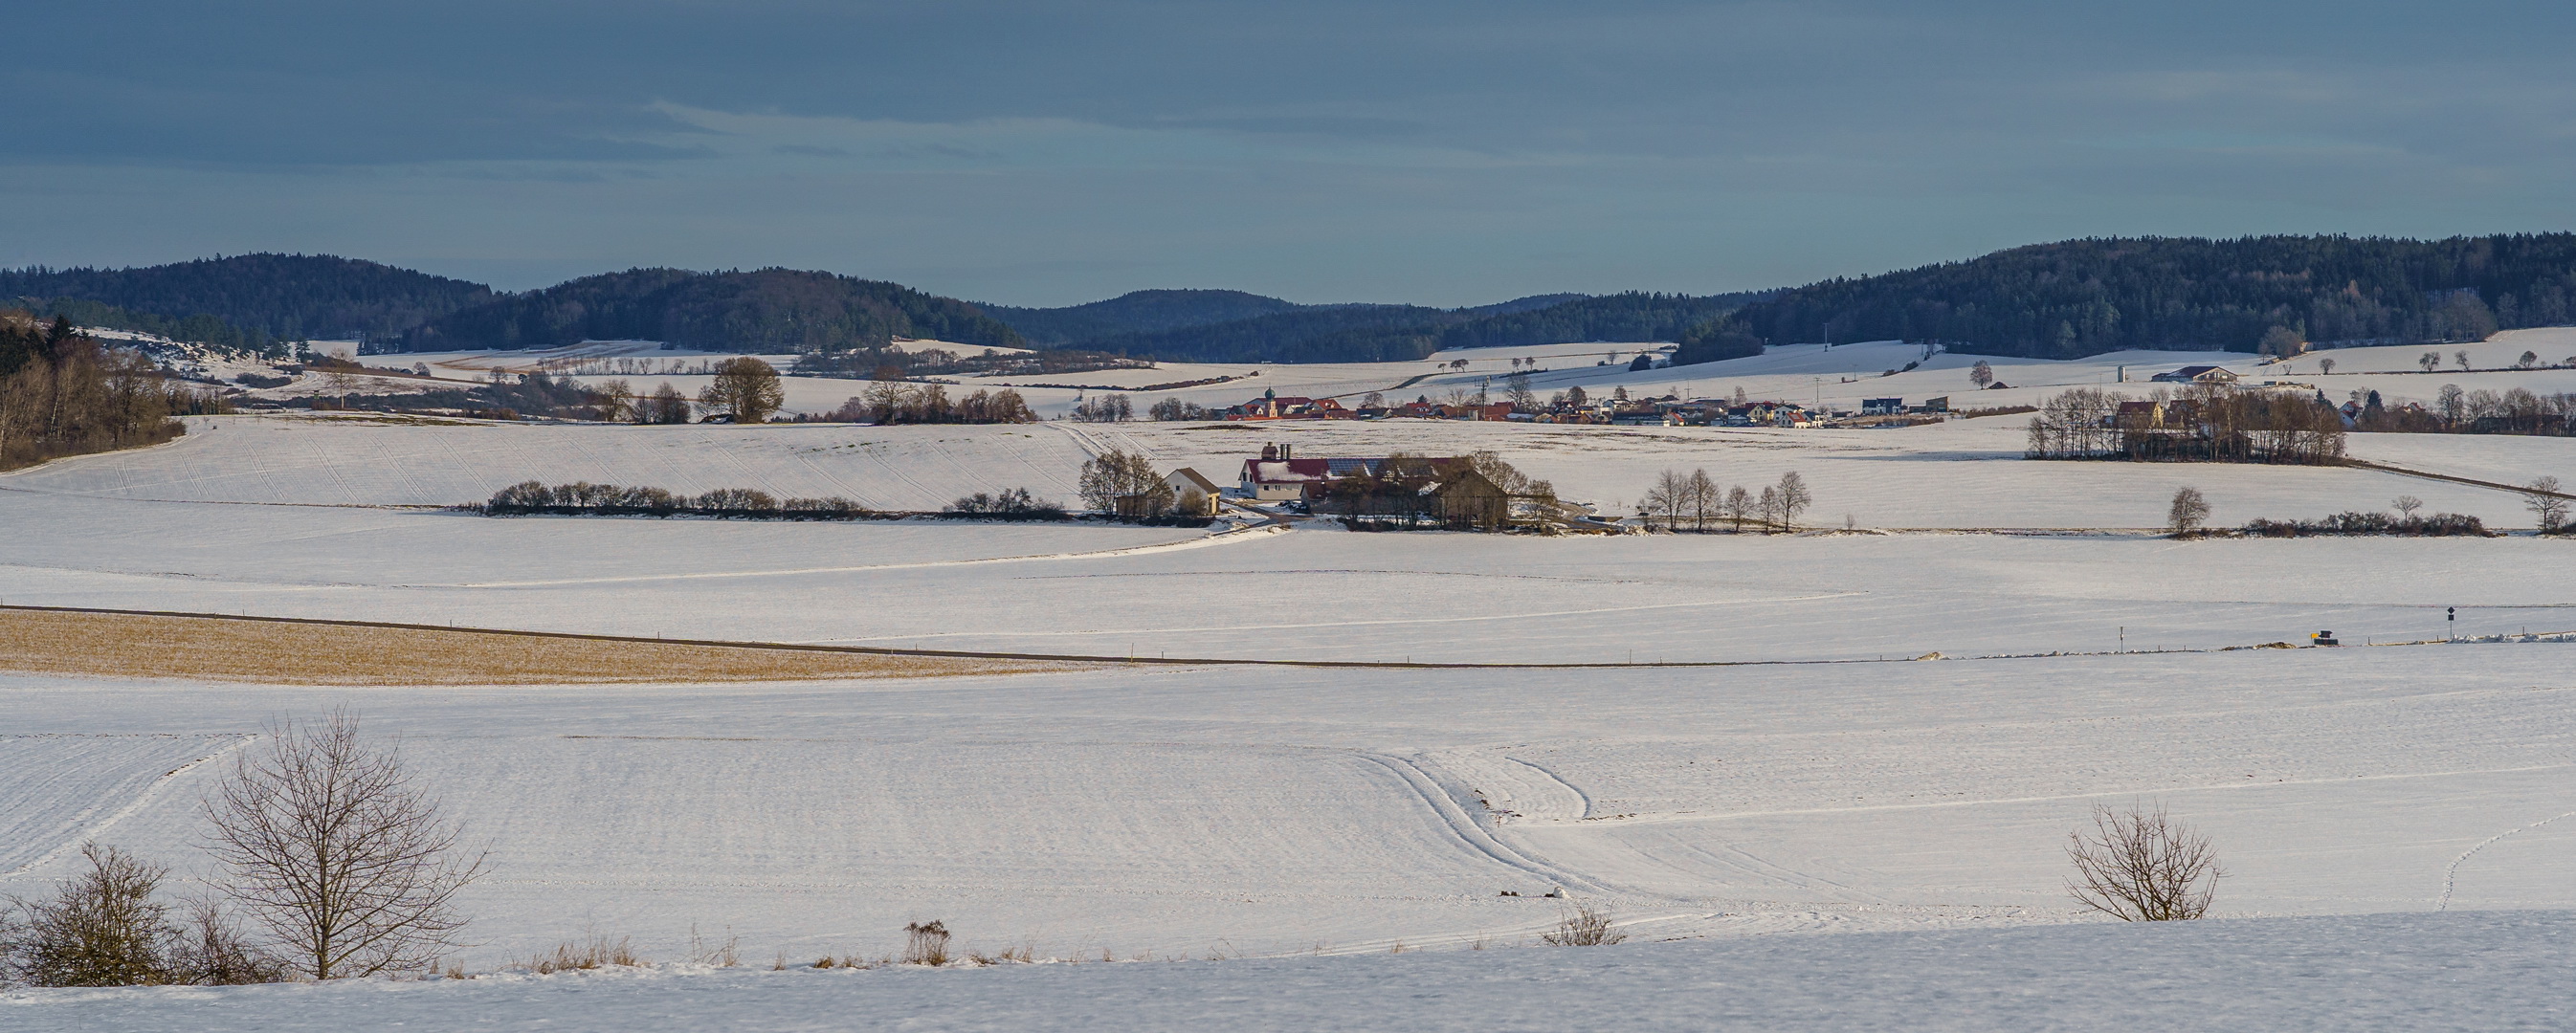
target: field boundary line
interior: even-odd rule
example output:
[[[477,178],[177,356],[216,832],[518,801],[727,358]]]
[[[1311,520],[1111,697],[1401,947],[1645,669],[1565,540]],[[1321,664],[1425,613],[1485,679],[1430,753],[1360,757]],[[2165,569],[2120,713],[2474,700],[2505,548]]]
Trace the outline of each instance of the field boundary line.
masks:
[[[1137,666],[1192,667],[1217,666],[1328,669],[1481,670],[1704,669],[1764,666],[1821,666],[2158,655],[2247,651],[2261,648],[2245,646],[2177,649],[1945,656],[1936,652],[1920,656],[1795,659],[1539,662],[1449,662],[1094,655],[932,649],[638,636],[379,621],[117,608],[0,604],[0,612],[56,613],[154,617],[311,626],[365,628],[509,636],[537,639],[693,646],[715,648],[910,657],[1030,661]],[[2403,643],[2382,643],[2373,648],[2453,644],[2448,640],[2423,640]]]
[[[2347,457],[2343,465],[2412,477],[2456,483],[2526,495],[2540,495],[2563,500],[2576,501],[2576,494],[2541,491],[2530,487],[2511,485],[2454,475],[2437,473]]]

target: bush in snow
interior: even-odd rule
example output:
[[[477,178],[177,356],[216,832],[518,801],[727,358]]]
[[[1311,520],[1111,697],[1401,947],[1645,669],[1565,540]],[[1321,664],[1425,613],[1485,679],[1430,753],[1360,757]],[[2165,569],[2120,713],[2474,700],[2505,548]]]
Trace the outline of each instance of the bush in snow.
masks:
[[[2224,876],[2209,838],[2170,819],[2163,807],[2117,811],[2097,804],[2092,813],[2094,827],[2090,835],[2080,829],[2070,833],[2069,856],[2078,873],[2067,885],[2071,894],[2084,906],[2129,921],[2198,920],[2210,909],[2217,880]]]

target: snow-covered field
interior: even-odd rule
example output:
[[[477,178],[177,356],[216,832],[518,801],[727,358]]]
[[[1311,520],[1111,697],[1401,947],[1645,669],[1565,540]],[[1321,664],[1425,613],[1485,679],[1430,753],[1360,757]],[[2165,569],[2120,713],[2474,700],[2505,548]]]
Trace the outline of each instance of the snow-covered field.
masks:
[[[2540,539],[2171,541],[2141,534],[2183,482],[2209,493],[2221,522],[2380,508],[2395,494],[2528,527],[2513,494],[2360,470],[2025,462],[2011,417],[1878,432],[1443,424],[583,427],[226,415],[166,447],[64,461],[1,478],[0,602],[387,620],[565,631],[1148,657],[1606,665],[1574,668],[1132,667],[904,682],[411,689],[208,685],[0,674],[0,894],[41,892],[90,837],[196,869],[197,800],[266,717],[356,706],[494,848],[494,872],[470,891],[478,969],[598,931],[672,961],[700,939],[738,938],[747,962],[892,952],[907,920],[943,919],[967,949],[1033,948],[1039,956],[1407,955],[921,972],[714,972],[211,991],[18,991],[0,997],[0,1029],[331,1028],[482,1022],[572,1028],[824,1028],[858,1017],[916,1028],[1996,1028],[2225,1015],[2218,1028],[2549,1027],[2568,1016],[2560,979],[2576,895],[2576,644],[2379,645],[2463,633],[2576,630],[2572,542]],[[433,510],[526,478],[841,495],[900,510],[1012,485],[1064,500],[1083,456],[1118,444],[1231,481],[1239,460],[1273,438],[1309,454],[1491,450],[1614,513],[1668,466],[1755,486],[1795,468],[1816,487],[1814,523],[1907,533],[1553,538],[954,524],[473,517]],[[2228,869],[2214,922],[2183,930],[2076,925],[2060,844],[2091,805],[2149,799],[2213,835]],[[2356,454],[2499,482],[2576,475],[2576,442],[2355,435]],[[1632,944],[1598,951],[1515,950],[1560,917],[1552,886],[1615,911]],[[2227,651],[2328,628],[2356,648]]]
[[[1022,966],[975,970],[620,972],[448,981],[161,991],[38,991],[0,997],[0,1025],[63,1031],[183,1029],[205,1033],[450,1028],[616,1033],[734,1029],[1070,1030],[1427,1031],[1534,1033],[1567,1029],[1829,1031],[2181,1029],[2243,1031],[2558,1030],[2576,1017],[2566,979],[2576,927],[2564,913],[2501,912],[2432,917],[2407,915],[2193,923],[2159,928],[2081,927],[1758,939],[1586,950],[1408,954],[1392,957]]]

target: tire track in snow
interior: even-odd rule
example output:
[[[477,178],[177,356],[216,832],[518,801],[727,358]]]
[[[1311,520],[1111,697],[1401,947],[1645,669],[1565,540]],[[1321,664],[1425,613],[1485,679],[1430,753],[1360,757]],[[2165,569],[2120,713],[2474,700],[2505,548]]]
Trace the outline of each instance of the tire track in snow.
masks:
[[[1411,759],[1357,750],[1352,753],[1384,767],[1422,798],[1462,845],[1508,867],[1551,881],[1555,885],[1579,888],[1593,892],[1604,891],[1599,883],[1520,851],[1497,838],[1481,818],[1438,779]]]
[[[2442,889],[2437,899],[2436,912],[2446,911],[2455,889],[2457,871],[2462,864],[2488,846],[2519,832],[2539,828],[2561,819],[2576,815],[2576,810],[2526,825],[2506,830],[2476,844],[2450,862],[2445,868]]]
[[[95,841],[101,834],[125,819],[139,812],[159,797],[162,791],[187,772],[229,754],[256,739],[257,735],[244,734],[216,750],[179,766],[158,777],[126,804],[40,856],[14,869],[0,873],[0,879],[14,878],[36,870],[76,848],[78,844]]]
[[[1040,561],[1072,560],[1144,554],[1201,548],[1286,532],[1285,528],[1255,526],[1178,541],[1100,551],[1055,553],[889,564],[821,567],[746,571],[732,571],[497,582],[452,583],[425,583],[390,586],[404,588],[510,588],[700,580],[931,568]]]

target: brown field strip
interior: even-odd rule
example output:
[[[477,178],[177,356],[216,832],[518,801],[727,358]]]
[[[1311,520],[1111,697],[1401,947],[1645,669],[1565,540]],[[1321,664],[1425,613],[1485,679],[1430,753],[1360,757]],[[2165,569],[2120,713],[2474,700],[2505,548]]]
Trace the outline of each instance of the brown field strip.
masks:
[[[0,671],[314,685],[473,685],[770,681],[1006,674],[1078,669],[1092,665],[1054,661],[900,655],[455,630],[199,617],[0,609]]]

